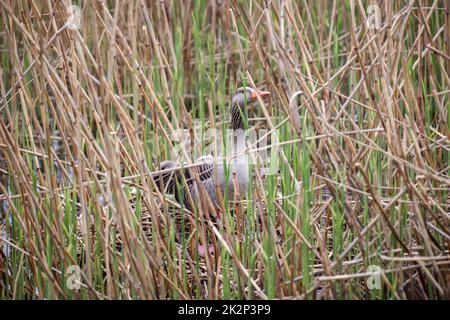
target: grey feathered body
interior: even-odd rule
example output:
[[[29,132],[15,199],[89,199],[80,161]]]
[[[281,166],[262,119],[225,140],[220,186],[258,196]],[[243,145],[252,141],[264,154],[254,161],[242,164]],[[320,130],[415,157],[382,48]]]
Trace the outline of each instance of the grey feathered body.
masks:
[[[235,149],[236,151],[227,162],[216,160],[211,156],[205,156],[196,160],[194,164],[196,166],[183,169],[183,172],[186,183],[183,183],[182,179],[181,171],[175,171],[168,173],[162,175],[162,180],[157,176],[154,177],[156,184],[162,183],[161,187],[168,193],[174,194],[177,200],[183,203],[186,208],[192,211],[192,207],[187,194],[188,191],[194,203],[200,202],[200,195],[198,181],[199,181],[215,207],[219,207],[219,199],[224,197],[225,192],[228,186],[228,194],[230,199],[234,195],[237,190],[235,190],[236,179],[240,194],[247,192],[249,176],[248,166],[248,162],[245,155],[240,154],[244,152],[245,146],[240,146]],[[168,160],[162,163],[161,167],[166,169],[175,168],[179,166],[176,162]],[[194,171],[198,174],[198,180],[196,180]],[[236,176],[234,179],[234,172]]]

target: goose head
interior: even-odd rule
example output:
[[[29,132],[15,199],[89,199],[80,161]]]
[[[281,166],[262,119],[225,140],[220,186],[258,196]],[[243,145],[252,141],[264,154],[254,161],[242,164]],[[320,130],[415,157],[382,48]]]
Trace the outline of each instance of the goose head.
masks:
[[[250,105],[253,102],[257,100],[258,96],[262,98],[266,97],[270,95],[270,91],[259,91],[254,89],[250,87],[239,87],[235,93],[232,98],[231,109],[231,119],[233,130],[244,129],[244,124],[243,117],[246,116],[246,107]]]

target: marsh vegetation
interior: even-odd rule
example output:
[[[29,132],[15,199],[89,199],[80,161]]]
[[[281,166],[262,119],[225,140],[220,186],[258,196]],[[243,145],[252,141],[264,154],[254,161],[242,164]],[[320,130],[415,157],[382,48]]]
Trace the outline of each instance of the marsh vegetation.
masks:
[[[175,1],[26,1],[0,1],[0,299],[441,299],[449,296],[450,269],[450,179],[449,174],[450,6],[448,1],[322,1],[310,0],[244,1]],[[266,130],[269,149],[256,143],[251,154],[269,150],[268,162],[253,162],[248,189],[225,194],[219,210],[213,212],[202,200],[192,212],[158,189],[153,178],[163,160],[172,159],[177,150],[180,163],[192,164],[193,154],[209,152],[207,133],[212,128],[226,150],[226,131],[230,126],[230,98],[240,85],[271,91],[270,100],[259,99],[248,111],[246,129]],[[176,137],[180,130],[189,132],[189,142],[180,148]],[[276,162],[276,170],[264,175],[260,169]],[[199,255],[200,245],[214,248]]]

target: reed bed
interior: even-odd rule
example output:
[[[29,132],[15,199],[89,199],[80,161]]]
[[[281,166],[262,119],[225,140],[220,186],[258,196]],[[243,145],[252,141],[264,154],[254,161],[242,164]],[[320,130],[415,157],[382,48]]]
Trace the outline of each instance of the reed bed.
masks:
[[[450,6],[448,1],[328,1],[306,0],[248,1],[140,0],[118,1],[29,1],[0,0],[0,299],[442,299],[450,297],[450,179],[449,174]],[[152,178],[160,163],[178,151],[180,163],[192,164],[196,147],[200,155],[208,149],[207,132],[212,128],[222,138],[229,126],[229,99],[241,84],[273,92],[269,101],[260,101],[249,111],[248,128],[267,130],[271,159],[265,164],[255,161],[250,189],[226,195],[219,216],[202,203],[190,213],[169,196],[160,193]],[[190,133],[187,146],[174,139],[180,131]],[[201,256],[197,250],[202,245],[214,245],[214,252]],[[268,163],[277,170],[264,176],[259,169]],[[254,144],[253,156],[269,149]]]

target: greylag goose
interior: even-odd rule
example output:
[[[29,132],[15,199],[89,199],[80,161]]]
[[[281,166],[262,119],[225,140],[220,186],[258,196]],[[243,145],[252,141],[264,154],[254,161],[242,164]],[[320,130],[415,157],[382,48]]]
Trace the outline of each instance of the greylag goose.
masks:
[[[235,190],[234,171],[238,185],[239,191],[245,193],[247,190],[249,178],[248,164],[247,157],[245,153],[246,148],[245,135],[244,118],[247,114],[245,108],[253,102],[256,101],[258,96],[262,98],[269,96],[271,92],[255,90],[249,87],[240,87],[233,96],[231,102],[231,124],[233,132],[233,144],[231,158],[229,165],[230,173],[227,178],[223,162],[216,161],[214,157],[210,155],[200,157],[191,165],[186,168],[181,169],[179,163],[171,160],[166,160],[161,163],[159,171],[163,173],[153,175],[153,179],[161,192],[174,195],[178,202],[183,203],[186,208],[193,212],[191,200],[195,203],[199,203],[199,190],[198,181],[201,183],[216,209],[219,207],[219,199],[217,191],[219,191],[222,197],[228,185],[229,195],[234,194]],[[198,174],[199,181],[193,174],[194,169]],[[186,183],[183,184],[182,175],[183,173]],[[186,191],[191,195],[189,196]]]

